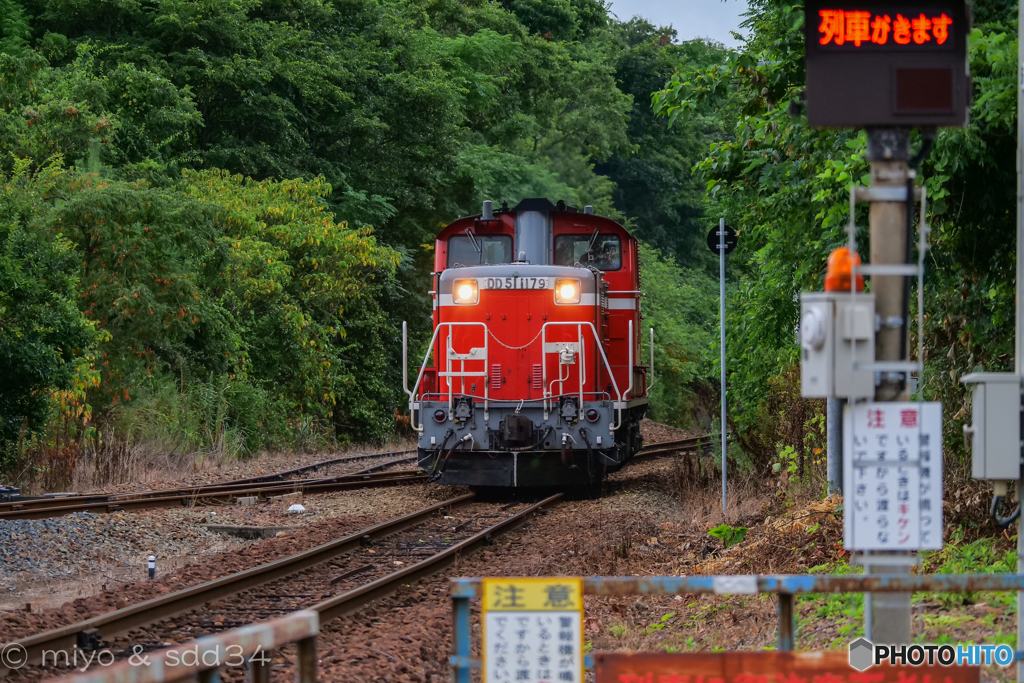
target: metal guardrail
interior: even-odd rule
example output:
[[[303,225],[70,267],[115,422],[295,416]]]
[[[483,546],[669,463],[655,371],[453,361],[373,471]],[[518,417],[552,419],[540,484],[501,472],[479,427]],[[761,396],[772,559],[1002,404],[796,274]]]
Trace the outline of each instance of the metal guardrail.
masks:
[[[610,577],[584,577],[584,595],[684,595],[707,594],[725,595],[748,594],[776,594],[778,598],[778,650],[791,651],[795,648],[796,619],[795,596],[802,594],[829,593],[990,592],[1024,591],[1024,574],[989,573],[979,574],[886,575],[765,575]],[[450,659],[455,683],[470,683],[470,671],[481,667],[480,659],[471,657],[471,600],[479,595],[482,578],[456,578],[451,580],[451,593],[453,604],[453,655]],[[587,655],[584,662],[587,667],[593,667],[593,655]]]
[[[183,680],[196,680],[202,683],[212,683],[220,680],[220,668],[236,662],[247,665],[250,680],[256,683],[268,682],[270,678],[270,658],[275,650],[290,643],[297,643],[296,683],[312,683],[317,680],[317,664],[316,639],[319,632],[319,615],[313,611],[300,611],[272,621],[250,625],[231,631],[201,638],[174,647],[133,656],[130,660],[96,668],[88,673],[63,677],[55,683],[164,683]],[[188,653],[195,663],[185,663],[183,653]]]

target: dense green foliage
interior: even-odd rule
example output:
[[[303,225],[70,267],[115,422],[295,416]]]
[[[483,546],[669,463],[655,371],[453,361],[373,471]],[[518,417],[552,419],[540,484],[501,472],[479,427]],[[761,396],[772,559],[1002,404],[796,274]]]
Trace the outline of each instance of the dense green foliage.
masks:
[[[104,0],[0,0],[0,166],[7,189],[0,211],[0,469],[66,458],[140,441],[163,453],[248,453],[261,448],[314,446],[332,440],[386,438],[401,407],[400,324],[408,319],[415,340],[429,333],[432,238],[449,219],[478,211],[481,199],[512,202],[540,195],[614,215],[656,246],[643,256],[658,290],[644,309],[663,338],[660,415],[685,421],[685,389],[711,367],[699,359],[709,343],[701,238],[702,190],[689,169],[713,131],[703,119],[672,129],[649,108],[650,93],[679,69],[709,66],[724,60],[724,49],[702,42],[677,44],[670,28],[612,21],[600,0],[333,0],[223,0],[108,3]]]
[[[382,439],[392,432],[401,407],[400,324],[408,319],[415,344],[429,334],[431,239],[448,220],[478,211],[480,201],[546,196],[615,216],[644,240],[644,320],[658,332],[652,417],[685,425],[713,400],[717,357],[715,264],[702,238],[719,214],[741,229],[741,247],[730,259],[730,402],[735,429],[756,465],[819,446],[820,408],[797,398],[795,329],[800,290],[821,289],[826,254],[844,241],[849,185],[866,182],[865,136],[855,131],[812,131],[792,104],[804,89],[802,7],[792,0],[756,0],[747,16],[745,46],[735,52],[701,41],[678,43],[672,28],[612,20],[600,0],[217,0],[108,3],[104,0],[0,0],[0,245],[0,470],[31,454],[67,453],[136,439],[170,452],[251,452],[261,448],[314,446],[331,440]],[[976,101],[968,129],[941,131],[919,177],[928,185],[933,242],[926,291],[925,397],[945,401],[954,452],[966,404],[959,376],[977,366],[1001,370],[1011,363],[1013,193],[1015,23],[1013,7],[1001,2],[976,3],[970,54]],[[867,249],[866,215],[859,215],[861,248]]]
[[[814,131],[790,106],[804,88],[802,7],[791,0],[758,0],[747,17],[748,43],[721,65],[679,72],[655,96],[653,108],[672,122],[715,119],[721,134],[695,168],[706,185],[707,209],[742,227],[741,245],[731,262],[738,272],[736,292],[730,303],[729,355],[731,404],[740,434],[766,464],[784,442],[785,405],[792,407],[791,395],[797,354],[795,335],[799,291],[821,289],[827,254],[844,242],[850,184],[867,184],[866,135],[856,131]],[[970,38],[970,66],[975,88],[970,127],[942,130],[919,175],[928,189],[933,248],[929,255],[925,305],[926,319],[924,397],[945,403],[949,452],[962,452],[960,422],[966,415],[965,392],[958,378],[980,364],[994,371],[1012,366],[1013,268],[1015,167],[1014,162],[1016,112],[1013,80],[1016,67],[1016,7],[1000,2],[975,3],[975,29]],[[858,240],[863,253],[868,252],[867,213],[858,215]],[[923,143],[915,133],[914,150]]]

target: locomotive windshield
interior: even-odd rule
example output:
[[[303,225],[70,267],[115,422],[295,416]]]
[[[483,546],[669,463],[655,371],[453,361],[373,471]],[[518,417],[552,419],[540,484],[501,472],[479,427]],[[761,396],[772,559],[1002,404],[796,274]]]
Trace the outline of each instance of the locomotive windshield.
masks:
[[[572,235],[558,235],[555,239],[554,260],[556,265],[570,266],[579,263],[586,266],[593,266],[603,271],[615,271],[621,268],[622,263],[620,238],[613,234],[598,234],[595,241],[593,235],[587,234],[574,234]],[[592,240],[594,240],[593,248],[588,251]]]
[[[448,239],[447,267],[495,264],[506,264],[512,262],[512,237],[507,235],[482,236],[456,235]]]

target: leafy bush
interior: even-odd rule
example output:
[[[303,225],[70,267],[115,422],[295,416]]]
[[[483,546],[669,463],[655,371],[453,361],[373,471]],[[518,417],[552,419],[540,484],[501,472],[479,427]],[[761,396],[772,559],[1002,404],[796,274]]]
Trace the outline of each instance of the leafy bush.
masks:
[[[727,548],[740,543],[744,540],[749,528],[740,526],[734,527],[724,523],[709,530],[708,535],[712,537],[721,540]]]

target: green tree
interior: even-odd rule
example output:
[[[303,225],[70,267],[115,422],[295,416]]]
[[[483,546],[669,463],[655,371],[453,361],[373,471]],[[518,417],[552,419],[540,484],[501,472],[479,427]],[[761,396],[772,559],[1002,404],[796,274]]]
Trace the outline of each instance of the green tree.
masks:
[[[31,29],[22,4],[17,0],[0,0],[0,53],[12,55],[20,54],[26,51],[31,34]]]
[[[614,205],[625,214],[638,237],[674,256],[681,263],[694,266],[708,260],[702,243],[708,226],[704,219],[703,186],[693,174],[693,164],[702,157],[716,131],[711,117],[690,117],[670,130],[668,121],[656,117],[650,106],[650,94],[660,88],[678,70],[704,68],[725,60],[726,50],[721,46],[697,40],[680,45],[674,43],[675,32],[672,28],[657,27],[639,18],[614,26],[621,49],[616,61],[616,79],[620,89],[634,99],[627,132],[631,147],[616,153],[594,170],[615,182]]]
[[[723,64],[676,74],[654,98],[654,110],[672,123],[716,112],[724,122],[734,122],[696,168],[706,187],[707,205],[743,230],[735,259],[740,281],[730,306],[730,391],[740,431],[770,450],[775,446],[763,409],[780,378],[791,377],[797,359],[795,333],[799,291],[821,289],[826,257],[831,250],[845,242],[849,186],[868,183],[864,133],[855,131],[816,131],[789,107],[804,89],[802,8],[786,0],[763,0],[753,4],[746,26],[752,31],[746,45]],[[975,16],[978,24],[970,40],[971,72],[977,75],[971,123],[965,130],[942,130],[919,176],[928,187],[932,243],[926,287],[926,368],[923,395],[942,399],[948,414],[946,441],[956,450],[962,438],[958,422],[966,415],[964,390],[957,381],[960,374],[981,363],[997,370],[1010,362],[1008,342],[1013,303],[1011,254],[1002,246],[1013,241],[1014,181],[1012,157],[1015,115],[1008,86],[1013,77],[1016,45],[1008,33],[1014,10],[1002,4],[984,4]],[[858,241],[865,254],[869,247],[866,213],[858,213]]]
[[[0,176],[4,186],[0,198],[0,375],[3,379],[0,395],[0,472],[13,466],[14,450],[19,439],[41,431],[55,414],[54,393],[88,383],[88,352],[98,338],[95,328],[78,309],[78,256],[63,235],[53,235],[35,225],[38,208],[49,200],[49,192],[62,173],[58,160],[32,174],[27,161],[19,161],[10,173]]]

